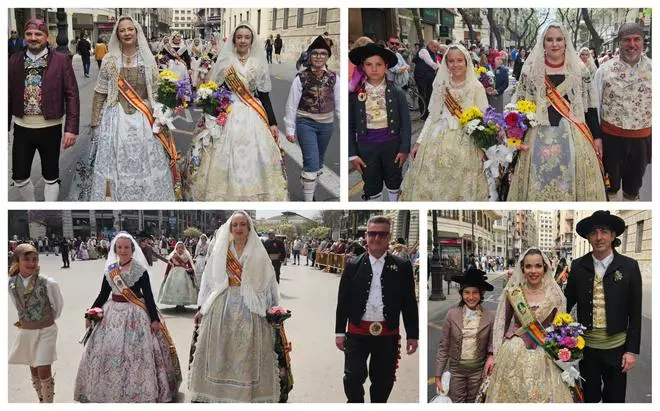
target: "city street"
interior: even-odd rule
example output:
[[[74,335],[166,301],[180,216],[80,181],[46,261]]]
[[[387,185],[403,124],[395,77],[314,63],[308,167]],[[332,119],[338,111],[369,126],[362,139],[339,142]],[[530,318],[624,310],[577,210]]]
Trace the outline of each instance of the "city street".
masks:
[[[651,351],[652,345],[651,336],[652,332],[651,321],[651,281],[643,283],[642,310],[642,335],[640,353],[636,366],[628,375],[626,399],[626,403],[652,403],[651,388],[652,373],[651,369],[652,359]],[[428,401],[436,395],[435,378],[435,357],[446,315],[449,310],[457,305],[460,298],[458,294],[458,288],[456,283],[452,283],[452,287],[445,301],[428,301],[428,343],[427,362],[428,366],[427,395]],[[504,272],[488,275],[488,282],[494,286],[494,291],[487,293],[483,304],[485,309],[495,311],[505,283]]]
[[[288,264],[282,267],[281,286],[281,305],[292,311],[292,316],[286,323],[287,336],[292,343],[292,359],[294,386],[289,398],[289,402],[310,403],[341,403],[346,401],[343,391],[343,355],[335,346],[334,322],[339,276],[304,266],[304,257],[302,266]],[[61,257],[40,255],[41,272],[52,277],[59,283],[64,299],[64,307],[62,315],[57,321],[59,332],[57,344],[58,359],[53,366],[56,381],[55,402],[72,402],[76,374],[83,348],[78,342],[84,332],[84,312],[95,299],[100,288],[104,260],[86,261],[71,261],[71,269],[60,269]],[[177,402],[188,402],[186,382],[188,358],[193,326],[192,321],[195,311],[193,307],[188,307],[185,313],[175,311],[172,307],[160,308],[174,340],[182,366],[183,380]],[[394,388],[390,397],[390,402],[417,402],[419,398],[419,354],[408,356],[403,352]],[[36,395],[30,383],[28,366],[8,365],[9,376],[8,397],[9,402],[36,402]],[[157,294],[166,265],[158,260],[150,270],[152,288]],[[17,318],[16,311],[11,302],[8,312],[8,349],[15,339],[16,329],[13,325]],[[369,393],[367,381],[364,389]]]
[[[362,201],[363,185],[361,175],[349,165],[349,201]],[[648,164],[643,179],[642,186],[639,193],[640,201],[651,201],[652,181],[651,183],[652,171],[651,164]],[[412,127],[411,147],[414,145],[422,129],[424,122],[420,120],[413,122]],[[508,104],[511,100],[513,87],[509,87],[505,92],[504,97],[504,105]],[[404,166],[403,173],[404,177],[411,163],[410,157]],[[623,201],[621,191],[615,201]],[[384,187],[383,193],[384,199],[387,199],[387,191]],[[510,78],[510,84],[515,84],[515,79]]]
[[[290,143],[285,137],[283,120],[286,102],[291,84],[296,75],[295,64],[291,62],[269,65],[272,83],[270,97],[280,131],[281,144],[286,154],[287,174],[291,201],[303,201],[302,189],[299,179],[302,166],[302,153],[297,143]],[[60,159],[60,171],[61,183],[59,200],[66,200],[77,161],[88,152],[88,146],[91,139],[91,130],[89,126],[91,117],[91,108],[98,69],[96,62],[92,62],[89,79],[83,76],[81,59],[77,54],[72,60],[78,82],[81,107],[79,136],[75,145],[62,153]],[[339,186],[340,136],[339,120],[335,119],[333,134],[325,155],[325,165],[319,178],[316,194],[316,201],[339,201]],[[201,110],[194,108],[185,112],[184,118],[178,118],[174,123],[177,129],[173,131],[177,148],[185,157],[190,145],[195,122],[201,114]],[[32,179],[36,189],[36,200],[43,200],[43,182],[39,157],[36,153],[32,168]],[[8,201],[20,201],[19,192],[13,187],[9,187]],[[11,153],[9,157],[9,182],[11,185]]]

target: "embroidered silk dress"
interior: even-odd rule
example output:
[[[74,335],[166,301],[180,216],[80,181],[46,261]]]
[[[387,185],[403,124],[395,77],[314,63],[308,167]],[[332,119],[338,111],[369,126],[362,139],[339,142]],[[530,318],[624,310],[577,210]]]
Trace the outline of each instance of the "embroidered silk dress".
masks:
[[[220,126],[212,116],[204,115],[204,123],[198,125],[191,149],[188,154],[183,174],[184,180],[184,195],[186,199],[197,201],[286,201],[288,197],[287,187],[279,145],[274,139],[267,124],[255,110],[243,102],[236,94],[232,93],[231,111],[224,126]],[[252,95],[257,95],[257,64],[249,57],[244,66],[234,56],[232,65],[241,81]]]
[[[160,318],[151,291],[147,269],[133,260],[128,272],[121,272],[121,279],[138,297],[142,297],[148,311],[128,301],[115,301],[116,297],[122,295],[118,287],[113,283],[106,268],[101,291],[92,307],[103,307],[104,317],[96,326],[85,347],[77,374],[73,399],[80,402],[170,402],[176,394],[182,379],[178,365],[173,362],[168,341],[161,330],[154,334],[151,329],[151,322]]]
[[[207,315],[203,316],[194,356],[189,371],[189,391],[193,402],[277,402],[280,395],[277,358],[273,348],[274,336],[272,327],[265,318],[251,312],[246,306],[241,293],[240,280],[230,278],[228,287],[214,300]],[[267,291],[268,306],[273,306],[277,301],[277,283],[272,281],[272,287]],[[238,261],[244,267],[247,258],[244,254]],[[229,250],[236,256],[236,250],[232,243]]]
[[[430,113],[417,140],[420,145],[415,158],[403,181],[401,200],[406,201],[488,201],[488,189],[482,163],[483,151],[473,144],[470,136],[464,133],[457,120],[443,103],[439,113]],[[450,93],[464,110],[475,105],[484,113],[489,103],[483,87],[480,83],[466,81],[463,86],[449,88]]]
[[[170,262],[166,270],[166,277],[163,281],[159,290],[158,301],[159,304],[173,305],[195,305],[197,302],[197,285],[192,281],[195,275],[191,261],[179,255],[175,255],[170,258]],[[191,275],[189,271],[193,272]]]
[[[161,144],[154,135],[151,127],[145,115],[130,104],[118,90],[117,81],[120,72],[151,110],[152,92],[151,88],[155,88],[158,77],[155,67],[140,65],[136,67],[122,67],[121,58],[110,54],[103,59],[95,91],[92,119],[92,125],[99,123],[91,138],[89,159],[76,163],[76,174],[73,181],[71,199],[75,200],[104,201],[107,193],[114,201],[175,201],[171,170],[167,156]],[[105,189],[109,185],[109,193]],[[151,76],[150,82],[146,77]]]

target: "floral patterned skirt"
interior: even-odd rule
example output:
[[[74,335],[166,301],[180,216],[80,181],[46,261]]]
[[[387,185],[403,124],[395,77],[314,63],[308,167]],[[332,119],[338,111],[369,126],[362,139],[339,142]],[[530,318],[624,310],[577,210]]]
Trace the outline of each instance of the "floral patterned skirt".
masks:
[[[503,343],[495,357],[493,372],[490,377],[490,382],[486,396],[486,402],[497,403],[569,403],[573,402],[572,394],[568,386],[561,378],[561,371],[551,360],[540,347],[533,349],[527,349],[522,338],[514,336]]]
[[[146,312],[134,304],[126,302],[117,302],[110,300],[103,306],[104,318],[96,327],[85,348],[78,370],[74,392],[74,400],[81,402],[170,402],[177,391],[182,377],[176,371],[170,356],[169,346],[162,332],[151,333],[151,322]]]
[[[170,271],[167,277],[162,283],[159,291],[158,300],[158,304],[175,305],[193,305],[197,304],[197,290],[190,276],[184,268],[180,267],[173,267]]]

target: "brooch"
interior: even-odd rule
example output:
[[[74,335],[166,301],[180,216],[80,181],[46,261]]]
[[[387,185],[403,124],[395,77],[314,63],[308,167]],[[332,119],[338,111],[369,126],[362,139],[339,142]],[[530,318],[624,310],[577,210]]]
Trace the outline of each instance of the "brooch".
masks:
[[[361,103],[362,102],[366,101],[367,97],[366,93],[364,92],[360,92],[358,95],[358,99]]]
[[[392,271],[398,271],[398,266],[396,264],[392,264],[387,267],[387,268]]]
[[[614,281],[617,282],[621,280],[622,280],[623,276],[621,272],[618,269],[614,274]]]

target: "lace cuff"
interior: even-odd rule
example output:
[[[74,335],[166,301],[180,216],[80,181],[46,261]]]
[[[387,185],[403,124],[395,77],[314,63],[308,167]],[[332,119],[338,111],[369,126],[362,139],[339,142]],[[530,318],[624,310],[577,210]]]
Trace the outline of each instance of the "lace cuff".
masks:
[[[97,91],[95,91],[93,100],[91,121],[90,125],[92,128],[96,127],[100,124],[101,116],[101,112],[104,104],[107,98],[107,94],[100,93]]]

